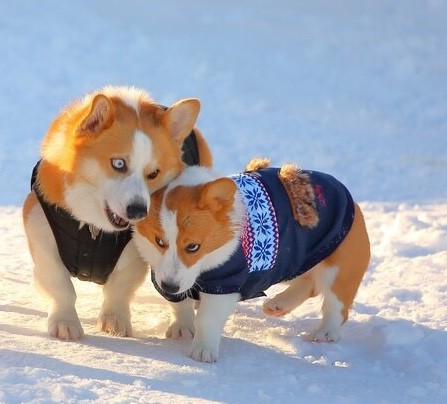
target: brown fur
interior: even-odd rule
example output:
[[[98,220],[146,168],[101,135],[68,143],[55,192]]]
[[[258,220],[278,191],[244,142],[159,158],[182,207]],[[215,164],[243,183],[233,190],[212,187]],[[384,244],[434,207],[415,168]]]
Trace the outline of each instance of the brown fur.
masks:
[[[334,266],[338,268],[338,272],[332,287],[333,292],[344,305],[342,312],[343,319],[346,321],[348,317],[348,312],[352,304],[364,274],[369,264],[370,258],[370,245],[362,212],[357,204],[355,204],[355,215],[353,224],[349,233],[340,245],[324,262],[329,266]]]
[[[311,270],[291,281],[287,289],[264,304],[264,311],[267,315],[282,316],[290,312],[309,298],[317,296],[321,291],[318,279],[324,277],[328,270],[335,269],[336,273],[334,280],[330,285],[330,289],[342,305],[341,314],[343,323],[347,321],[350,309],[359,287],[370,261],[370,244],[363,215],[359,206],[355,203],[355,213],[353,225],[346,237],[337,249],[328,257]],[[326,306],[331,303],[323,301],[323,313],[327,310]]]
[[[283,185],[288,195],[292,210],[295,219],[300,225],[312,228],[318,224],[318,215],[315,204],[315,196],[313,188],[309,181],[309,176],[301,171],[297,165],[293,164],[286,164],[281,167],[279,178]],[[245,171],[254,171],[265,168],[270,167],[270,159],[263,157],[252,158],[245,168]]]
[[[308,175],[304,173],[294,164],[287,164],[282,166],[279,174],[279,178],[283,185],[288,195],[291,205],[293,214],[295,219],[300,225],[312,228],[318,224],[319,219],[315,204],[315,194]]]
[[[189,268],[206,254],[214,250],[230,240],[234,235],[233,230],[228,228],[228,214],[232,207],[231,203],[236,189],[234,182],[229,179],[220,179],[210,183],[193,187],[180,186],[175,188],[168,194],[165,203],[168,210],[176,212],[177,224],[180,236],[177,241],[177,250],[180,258]],[[158,248],[162,249],[154,240],[156,236],[164,241],[164,234],[157,219],[162,201],[163,189],[154,194],[148,217],[137,224],[137,231],[154,243]],[[190,244],[201,244],[201,249],[195,254],[187,254],[186,247]],[[213,227],[213,232],[208,231]]]
[[[198,99],[182,99],[168,108],[161,108],[144,91],[127,87],[107,87],[99,92],[95,92],[65,108],[51,125],[42,143],[41,156],[35,185],[45,201],[65,209],[83,225],[88,224],[94,240],[94,230],[114,231],[127,228],[145,215],[151,199],[151,194],[173,180],[184,168],[181,157],[181,146],[191,130],[195,130],[201,165],[212,166],[211,152],[201,134],[194,126],[200,107]],[[48,331],[52,336],[67,340],[75,340],[82,337],[83,330],[75,308],[76,295],[69,273],[61,260],[53,233],[33,188],[26,199],[23,208],[23,220],[30,250],[35,264],[34,276],[37,286],[49,297]],[[104,298],[98,321],[98,329],[117,335],[131,336],[130,310],[129,303],[136,289],[144,280],[147,269],[131,239],[124,249],[103,288]],[[139,211],[135,214],[135,199],[139,202]]]
[[[266,168],[270,166],[270,159],[263,157],[257,157],[259,158],[254,158],[246,165],[245,170],[246,171],[255,171],[261,169]]]
[[[165,292],[183,294],[192,287],[200,275],[212,270],[226,261],[241,244],[240,232],[245,222],[244,207],[239,197],[234,197],[237,188],[232,180],[226,177],[210,180],[204,174],[202,182],[194,179],[197,172],[188,177],[189,172],[185,172],[178,180],[158,193],[165,193],[164,198],[156,197],[158,207],[151,208],[148,218],[138,223],[135,235],[138,249],[152,269],[157,283]],[[359,206],[355,203],[354,222],[346,237],[332,254],[301,275],[286,282],[287,288],[264,302],[263,309],[267,315],[282,316],[289,313],[309,298],[320,294],[323,298],[322,319],[319,326],[309,337],[314,341],[334,342],[340,338],[340,328],[347,319],[349,310],[370,260],[370,246],[365,223]],[[172,313],[171,322],[166,332],[167,338],[194,338],[189,353],[192,358],[205,362],[215,362],[218,357],[220,337],[225,322],[241,296],[237,293],[208,293],[204,290],[200,294],[200,305],[195,308],[189,298],[170,305]],[[313,226],[319,220],[314,205],[314,194],[309,178],[294,165],[288,164],[281,168],[279,175],[296,209],[295,216],[306,226]],[[254,159],[246,167],[248,171],[268,167],[269,159]],[[188,247],[192,245],[197,247],[192,254]],[[170,214],[160,213],[160,203],[164,210]],[[163,238],[161,243],[156,242],[159,238]]]
[[[109,157],[112,153],[125,156],[132,144],[130,139],[135,130],[140,130],[151,134],[151,139],[158,154],[165,157],[157,162],[159,171],[172,170],[174,178],[182,169],[184,164],[181,162],[179,144],[187,134],[182,134],[176,140],[167,135],[169,109],[165,113],[154,101],[141,99],[138,113],[119,98],[115,97],[107,98],[101,94],[91,95],[92,101],[72,104],[55,119],[42,143],[42,154],[44,158],[39,169],[37,177],[37,183],[46,200],[64,206],[63,186],[76,182],[76,176],[80,173],[79,164],[89,157],[93,156],[98,160],[105,171],[114,174],[109,162]],[[199,130],[195,129],[202,166],[211,166],[212,162],[211,153]],[[162,176],[153,180],[148,180],[148,187],[154,189],[160,188]],[[50,153],[49,159],[44,157]],[[148,175],[152,168],[148,167]],[[58,158],[62,153],[64,158]]]

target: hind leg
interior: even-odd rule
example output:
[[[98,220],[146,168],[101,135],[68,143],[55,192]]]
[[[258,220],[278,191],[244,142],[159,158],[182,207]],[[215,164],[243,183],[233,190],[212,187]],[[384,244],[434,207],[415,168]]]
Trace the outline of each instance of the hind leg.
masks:
[[[264,313],[267,315],[279,317],[287,314],[300,305],[310,297],[314,295],[314,283],[312,277],[307,274],[304,274],[290,281],[288,288],[264,303],[263,308]]]
[[[328,267],[322,263],[312,269],[315,279],[316,286],[318,294],[321,294],[323,298],[322,309],[322,319],[318,329],[311,334],[312,341],[321,342],[334,342],[340,340],[340,328],[344,321],[343,314],[345,306],[344,302],[339,300],[337,296],[332,289],[335,280],[339,272],[338,267]]]
[[[354,221],[350,231],[344,240],[334,252],[315,269],[317,292],[323,295],[323,304],[322,308],[323,316],[320,326],[313,335],[313,339],[317,341],[336,341],[340,338],[339,331],[342,325],[348,318],[349,311],[368,265],[370,258],[370,246],[365,224],[360,208],[356,204]]]

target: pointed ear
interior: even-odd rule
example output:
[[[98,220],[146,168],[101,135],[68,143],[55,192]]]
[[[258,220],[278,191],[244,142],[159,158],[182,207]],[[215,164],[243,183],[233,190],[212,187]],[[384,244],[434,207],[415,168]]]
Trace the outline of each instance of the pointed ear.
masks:
[[[77,130],[77,134],[80,135],[91,134],[96,135],[100,133],[111,126],[114,120],[114,107],[112,103],[106,96],[102,94],[97,94],[94,98],[91,104],[89,113],[83,120],[79,126]]]
[[[200,109],[200,100],[192,98],[178,101],[166,110],[163,116],[163,123],[171,135],[173,139],[180,143],[189,135],[193,128],[197,119]]]
[[[204,187],[200,197],[199,204],[199,208],[209,208],[212,212],[217,213],[226,210],[231,207],[234,201],[234,195],[236,191],[236,184],[231,179],[227,178],[221,178],[208,183]]]

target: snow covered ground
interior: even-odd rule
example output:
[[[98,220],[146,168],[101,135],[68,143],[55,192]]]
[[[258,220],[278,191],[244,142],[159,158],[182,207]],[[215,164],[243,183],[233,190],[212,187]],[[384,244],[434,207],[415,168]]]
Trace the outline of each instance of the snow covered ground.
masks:
[[[140,0],[116,1],[6,1],[0,2],[0,318],[0,403],[97,402],[243,402],[426,403],[447,402],[447,56],[447,4],[440,0],[355,1],[229,0],[225,2]],[[276,165],[293,160],[306,168],[330,172],[347,184],[364,210],[372,244],[372,260],[338,344],[318,344],[307,341],[305,332],[319,324],[319,301],[309,301],[282,320],[263,316],[261,298],[242,303],[226,325],[219,363],[210,365],[198,363],[186,357],[186,343],[163,339],[169,316],[165,303],[148,282],[140,288],[132,308],[135,337],[130,339],[110,337],[96,331],[95,324],[100,305],[100,289],[96,285],[75,281],[78,297],[77,308],[87,336],[79,343],[58,342],[46,335],[46,303],[32,285],[32,266],[21,222],[21,203],[29,189],[29,179],[43,133],[61,108],[72,99],[107,84],[135,85],[149,90],[157,101],[167,104],[190,95],[203,100],[199,124],[214,151],[216,168],[226,174],[240,169],[253,155],[269,155]]]

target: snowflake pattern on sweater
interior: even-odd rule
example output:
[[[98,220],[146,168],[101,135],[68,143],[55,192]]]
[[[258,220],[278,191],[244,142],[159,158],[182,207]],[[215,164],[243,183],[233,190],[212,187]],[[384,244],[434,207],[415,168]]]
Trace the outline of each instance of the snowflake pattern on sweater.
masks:
[[[247,261],[249,273],[257,271],[264,271],[273,267],[275,263],[278,252],[279,237],[278,228],[275,211],[271,200],[268,193],[260,180],[249,173],[241,173],[230,177],[235,183],[246,207],[246,217],[245,226],[242,237],[242,245]]]
[[[272,285],[293,279],[309,270],[332,253],[340,244],[348,233],[353,223],[355,207],[352,197],[346,187],[330,175],[314,171],[302,171],[308,175],[316,194],[315,202],[319,217],[317,226],[310,228],[300,225],[294,218],[288,194],[278,176],[280,168],[270,167],[263,169],[230,176],[237,186],[246,213],[245,226],[241,235],[240,242],[233,254],[219,265],[200,274],[193,286],[188,290],[180,294],[171,294],[163,290],[156,282],[154,271],[151,271],[152,282],[161,295],[171,302],[179,302],[188,297],[198,300],[201,293],[214,294],[224,294],[239,293],[242,300],[263,296],[265,291]]]

